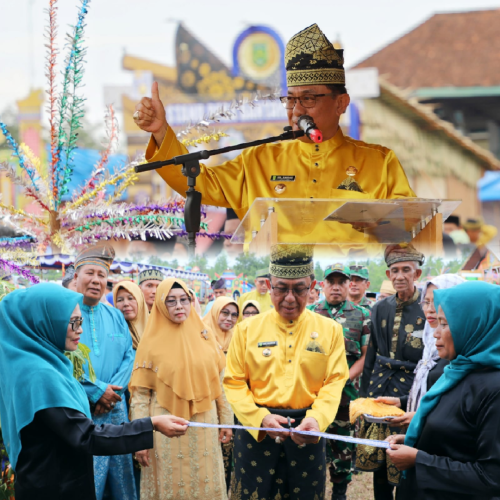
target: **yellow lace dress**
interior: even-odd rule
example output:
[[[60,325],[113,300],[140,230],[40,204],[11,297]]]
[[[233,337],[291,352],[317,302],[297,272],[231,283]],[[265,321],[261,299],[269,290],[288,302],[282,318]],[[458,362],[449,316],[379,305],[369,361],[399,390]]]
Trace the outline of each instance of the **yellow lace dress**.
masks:
[[[167,438],[156,431],[154,439],[154,448],[150,452],[150,467],[142,467],[141,474],[140,496],[141,500],[227,500],[223,460],[219,436],[219,429],[199,428],[189,428],[186,434],[179,438]],[[147,417],[171,414],[166,409],[161,407],[156,398],[156,392],[145,388],[140,388],[134,391],[131,403],[131,420]],[[194,415],[191,421],[215,424],[233,424],[233,414],[223,392],[220,397],[212,403],[212,410]]]

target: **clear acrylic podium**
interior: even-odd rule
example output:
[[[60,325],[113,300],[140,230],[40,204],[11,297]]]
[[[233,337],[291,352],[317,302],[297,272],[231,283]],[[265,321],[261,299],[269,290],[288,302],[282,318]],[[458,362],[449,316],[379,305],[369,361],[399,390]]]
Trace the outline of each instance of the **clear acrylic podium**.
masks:
[[[256,198],[231,239],[232,243],[245,244],[249,252],[264,255],[268,254],[272,245],[279,243],[286,244],[314,244],[322,255],[326,255],[338,253],[346,256],[350,254],[374,256],[382,253],[385,245],[393,243],[411,243],[419,250],[427,255],[443,255],[442,236],[443,221],[461,204],[461,200],[448,200],[415,198],[380,200],[370,199],[310,199]]]

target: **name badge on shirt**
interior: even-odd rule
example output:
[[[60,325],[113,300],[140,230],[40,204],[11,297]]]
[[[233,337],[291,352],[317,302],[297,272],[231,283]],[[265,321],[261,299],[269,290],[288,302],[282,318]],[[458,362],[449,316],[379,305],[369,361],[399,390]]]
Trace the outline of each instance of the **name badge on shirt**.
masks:
[[[269,341],[267,342],[259,342],[258,345],[259,348],[264,348],[276,346],[278,345],[278,342],[276,341]]]
[[[296,178],[296,176],[288,175],[272,175],[270,180],[273,182],[294,182]]]
[[[423,338],[423,334],[424,330],[415,330],[417,331],[413,331],[413,333],[411,335],[416,338]]]

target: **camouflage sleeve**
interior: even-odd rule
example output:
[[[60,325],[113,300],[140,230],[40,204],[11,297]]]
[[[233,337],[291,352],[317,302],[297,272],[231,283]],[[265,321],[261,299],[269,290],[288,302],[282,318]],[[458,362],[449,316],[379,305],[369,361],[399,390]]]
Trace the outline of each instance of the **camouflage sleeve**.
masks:
[[[369,342],[370,338],[371,319],[370,318],[371,314],[369,310],[365,309],[364,308],[363,321],[363,326],[361,338],[361,346],[367,346]]]
[[[371,319],[370,318],[371,314],[369,310],[364,307],[360,306],[354,306],[362,312],[362,316],[363,324],[362,328],[360,341],[361,347],[368,346],[370,338]]]
[[[368,349],[366,354],[364,367],[363,372],[361,379],[360,392],[360,397],[367,397],[368,389],[369,384],[373,368],[375,364],[376,354],[378,349],[375,335],[372,335],[369,341],[368,345]],[[376,306],[371,312],[370,324],[369,325],[369,334],[372,330],[376,321],[378,311],[376,311]]]

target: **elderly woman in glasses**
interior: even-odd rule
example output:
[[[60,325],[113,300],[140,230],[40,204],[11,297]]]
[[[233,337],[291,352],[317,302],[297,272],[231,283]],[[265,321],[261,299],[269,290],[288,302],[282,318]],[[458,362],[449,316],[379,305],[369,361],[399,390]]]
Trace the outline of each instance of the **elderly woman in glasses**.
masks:
[[[378,401],[400,407],[406,412],[403,416],[391,419],[388,425],[396,427],[408,427],[419,405],[420,401],[425,394],[437,381],[443,373],[445,367],[449,364],[449,360],[440,357],[436,344],[434,334],[439,324],[436,310],[434,306],[434,291],[448,289],[463,283],[464,279],[457,275],[451,274],[445,274],[427,281],[424,285],[421,296],[422,300],[421,305],[426,318],[426,322],[423,333],[424,351],[422,357],[415,370],[415,377],[409,394],[399,398],[391,397],[378,397]]]
[[[260,304],[256,301],[252,300],[248,300],[243,303],[241,310],[241,320],[251,318],[261,313]]]
[[[213,332],[207,328],[193,308],[189,290],[182,281],[170,278],[163,281],[158,287],[153,306],[146,328],[138,348],[130,387],[132,395],[131,410],[132,419],[138,419],[146,416],[174,414],[191,421],[209,424],[233,424],[233,415],[222,392],[221,380],[225,357]],[[166,441],[159,435],[155,435],[153,448],[136,454],[138,461],[145,467],[141,474],[141,498],[152,500],[168,498],[196,498],[200,500],[226,500],[227,496],[224,480],[224,470],[220,443],[230,442],[232,430],[209,428],[189,428],[185,436],[175,442]]]
[[[209,312],[204,316],[203,321],[215,334],[216,338],[226,355],[233,333],[233,329],[237,322],[239,317],[239,306],[235,301],[227,297],[218,297],[215,301],[213,306]]]

